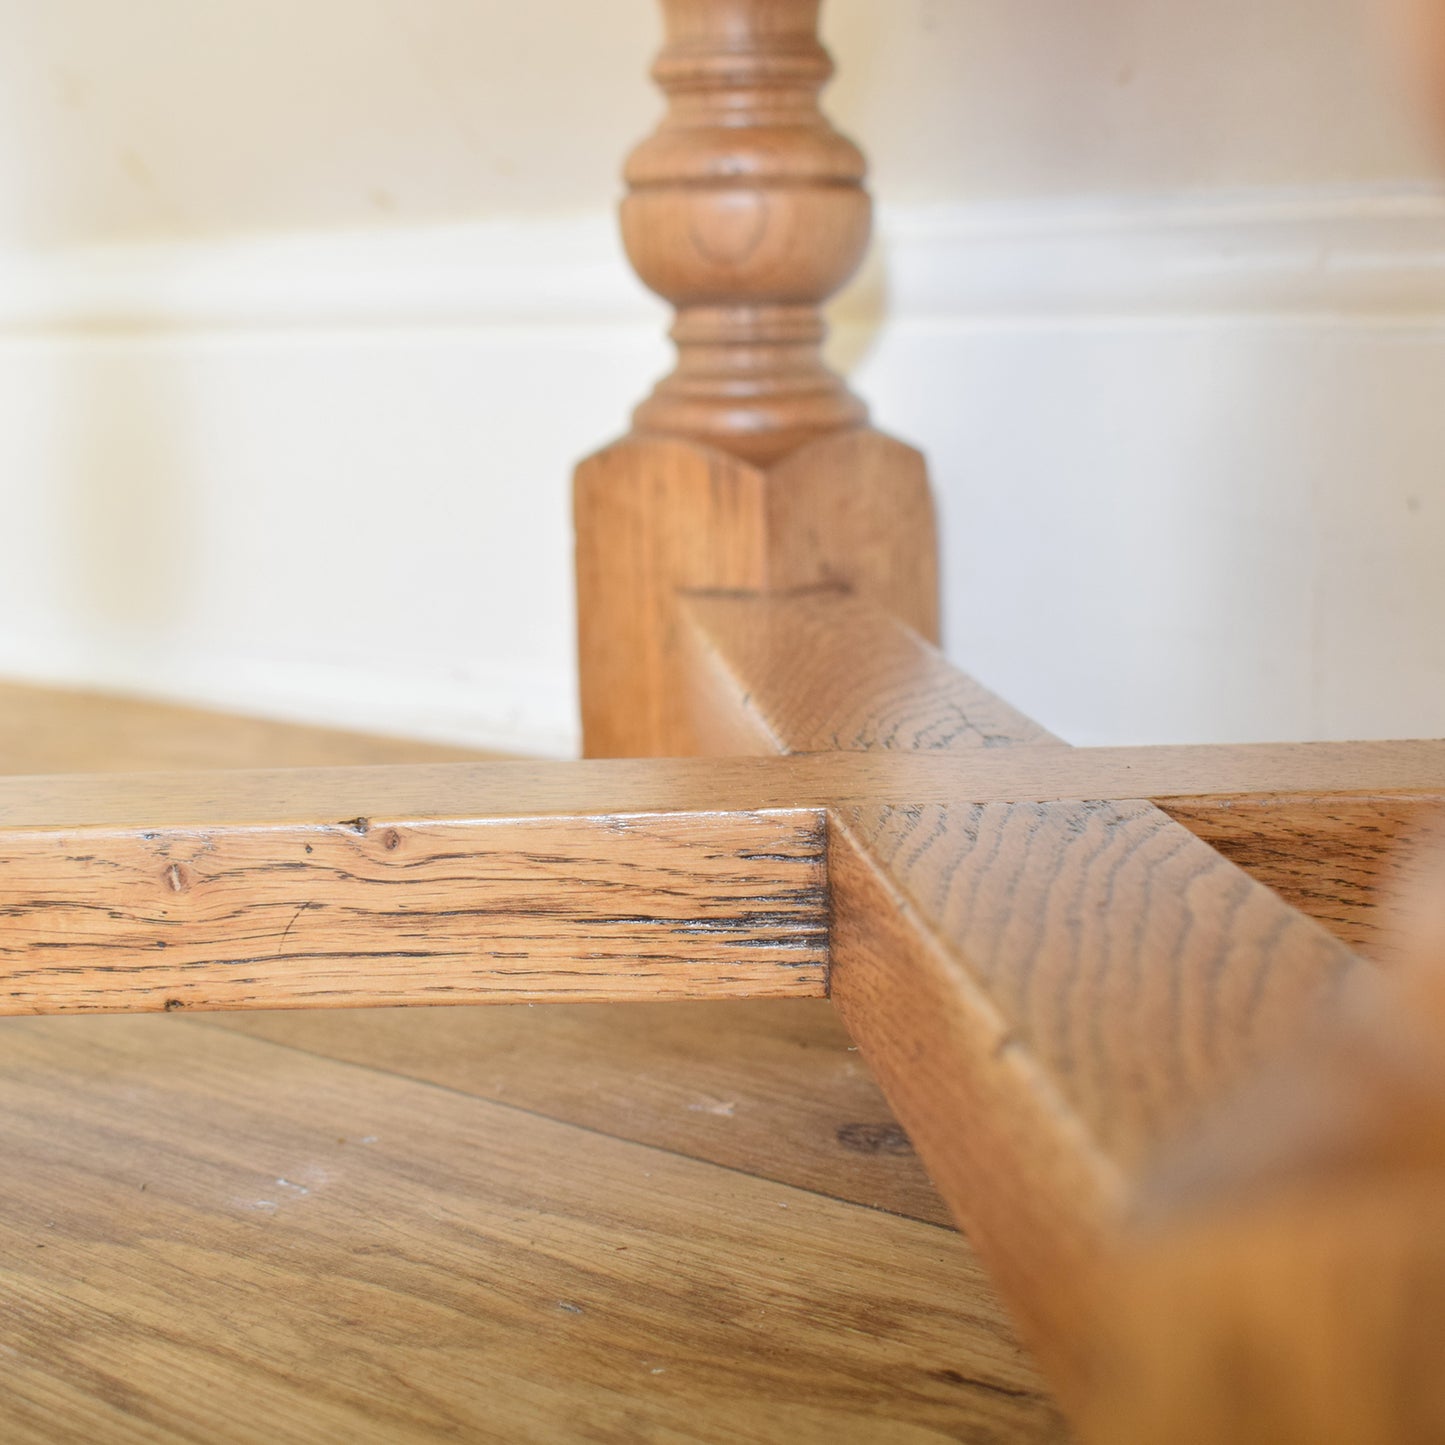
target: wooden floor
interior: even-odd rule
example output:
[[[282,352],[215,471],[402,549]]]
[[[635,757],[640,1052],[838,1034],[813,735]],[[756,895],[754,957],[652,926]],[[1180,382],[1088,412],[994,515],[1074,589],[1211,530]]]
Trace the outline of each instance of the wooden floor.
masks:
[[[1064,1438],[1057,1416],[979,1271],[826,1002],[790,1001],[0,1021],[0,1441],[37,1441],[1052,1441]],[[0,688],[0,772],[414,761],[476,754],[29,689]]]

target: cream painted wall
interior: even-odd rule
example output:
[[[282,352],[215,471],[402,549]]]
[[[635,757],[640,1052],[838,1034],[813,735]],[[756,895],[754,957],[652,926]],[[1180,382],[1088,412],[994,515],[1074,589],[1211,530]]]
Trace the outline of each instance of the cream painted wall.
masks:
[[[620,157],[659,108],[641,75],[658,34],[649,0],[44,0],[0,0],[0,671],[175,695],[270,712],[563,752],[575,744],[568,516],[569,464],[613,435],[666,359],[663,312],[628,278],[609,221]],[[829,0],[827,34],[843,69],[832,108],[869,146],[883,212],[875,258],[843,306],[836,346],[887,425],[929,451],[944,521],[948,646],[957,659],[1079,743],[1445,733],[1445,200],[1355,0]]]
[[[38,246],[467,219],[502,214],[591,211],[612,201],[620,159],[659,108],[641,78],[659,34],[651,0],[117,0],[0,0],[0,243]],[[829,101],[841,123],[867,141],[881,199],[898,204],[1064,194],[1374,183],[1424,175],[1429,167],[1386,80],[1363,0],[827,0],[826,33],[843,69]]]
[[[1376,183],[1428,173],[1429,163],[1400,101],[1373,12],[1376,0],[918,0],[832,0],[829,33],[843,64],[832,104],[845,123],[867,137],[884,198],[901,204],[935,200]]]

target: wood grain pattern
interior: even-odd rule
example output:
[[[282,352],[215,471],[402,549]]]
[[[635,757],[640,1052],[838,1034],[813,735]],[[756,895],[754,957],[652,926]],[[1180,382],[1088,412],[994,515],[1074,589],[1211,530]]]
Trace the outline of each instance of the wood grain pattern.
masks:
[[[359,817],[443,821],[655,812],[730,812],[878,803],[1042,801],[1108,797],[1183,800],[1217,795],[1342,792],[1438,795],[1445,791],[1445,741],[1214,747],[970,749],[944,753],[820,753],[789,757],[598,760],[580,763],[504,762],[75,776],[0,777],[0,830],[322,824]]]
[[[1326,794],[1288,797],[1235,797],[1168,802],[1164,807],[1170,816],[1355,948],[1380,963],[1398,962],[1407,928],[1398,908],[1404,891],[1422,878],[1427,846],[1445,833],[1445,794],[1410,796],[1353,796]]]
[[[193,1021],[249,1033],[309,1052],[437,1084],[606,1134],[935,1224],[951,1225],[950,1217],[834,1011],[825,1000],[714,1001],[550,1006],[543,1008],[364,1009],[192,1014]],[[376,738],[94,694],[0,684],[0,771],[145,771],[168,759],[172,765],[270,767],[425,761],[434,745],[413,742]]]
[[[0,1027],[0,1282],[6,1307],[0,1325],[0,1437],[17,1445],[59,1440],[257,1442],[487,1440],[861,1442],[948,1440],[1018,1445],[1061,1439],[1060,1425],[959,1236],[453,1093],[173,1019],[6,1020]]]
[[[1344,946],[1147,803],[957,805],[939,808],[858,810],[841,814],[833,864],[832,996],[943,1193],[980,1249],[1064,1397],[1078,1405],[1087,1398],[1101,1306],[1094,1274],[1126,1225],[1153,1164],[1268,1060],[1276,1060],[1314,1035],[1359,961]]]
[[[1186,1131],[1265,1059],[1277,1058],[1310,1018],[1332,1007],[1347,976],[1363,965],[1330,934],[1145,802],[998,804],[842,811],[838,820],[855,847],[863,848],[903,896],[912,915],[943,940],[1004,1021],[1012,1045],[1038,1063],[1096,1146],[1126,1175],[1139,1169],[1164,1138]]]
[[[933,507],[923,460],[915,450],[869,429],[857,429],[816,439],[764,467],[687,439],[633,436],[603,450],[580,465],[574,483],[580,684],[586,754],[592,757],[687,755],[698,750],[682,677],[687,636],[678,608],[678,589],[698,588],[781,593],[819,587],[842,587],[900,618],[927,637],[938,633],[938,598]]]
[[[468,1094],[510,1106],[498,1112],[525,1142],[525,1110],[601,1135],[641,1142],[735,1171],[938,1223],[948,1216],[830,1005],[823,999],[488,1009],[378,1009],[170,1015],[146,1044],[146,1066],[171,1073],[165,1105],[172,1140],[185,1140],[208,1115],[188,1081],[207,1053],[186,1040],[189,1032],[218,1026],[276,1039],[291,1048],[445,1085],[437,1141]],[[205,1363],[204,1344],[213,1314],[233,1312],[214,1267],[202,1277],[151,1258],[135,1270],[141,1289],[163,1287],[177,1302],[164,1337],[168,1353],[114,1405],[114,1362],[160,1344],[127,1336],[137,1307],[113,1274],[106,1311],[114,1332],[66,1338],[59,1385],[39,1381],[29,1365],[21,1394],[0,1398],[0,1436],[26,1443],[31,1393],[44,1390],[55,1419],[105,1422],[92,1437],[124,1440],[133,1420],[175,1411],[177,1371],[184,1355],[186,1388],[195,1397],[226,1383],[228,1365]],[[184,1141],[159,1160],[147,1154],[146,1188],[137,1198],[124,1184],[137,1145],[90,1114],[85,1094],[113,1086],[113,1053],[94,1044],[120,1021],[74,1019],[48,1035],[65,1054],[51,1070],[64,1095],[46,1102],[35,1127],[82,1137],[94,1175],[82,1187],[108,1203],[110,1220],[130,1221],[121,1205],[146,1202],[194,1167]],[[352,1419],[349,1403],[361,1390],[356,1318],[329,1321],[324,1314],[337,1253],[312,1254],[288,1236],[287,1260],[296,1300],[323,1302],[306,1320],[307,1349],[289,1362],[285,1386],[293,1413],[271,1438],[315,1437],[342,1399],[347,1439],[392,1428]],[[233,724],[215,715],[133,704],[143,726],[116,729],[111,698],[63,696],[64,742],[45,754],[54,769],[154,767],[157,737],[173,758],[224,765]],[[518,1347],[504,1372],[451,1371],[439,1380],[428,1418],[476,1411],[483,1389],[522,1394],[533,1370],[547,1371],[562,1397],[527,1422],[536,1431],[571,1408],[591,1418],[594,1386],[553,1364],[546,1340],[533,1355]],[[697,1296],[664,1287],[675,1275],[669,1250],[690,1270],[696,1257],[696,1200],[685,1190],[672,1199],[670,1232],[655,1231],[645,1275],[657,1301],[657,1329],[691,1339]],[[962,1379],[987,1380],[970,1356],[974,1320],[982,1327],[987,1359],[1004,1324],[993,1294],[973,1269],[939,1323],[938,1349]],[[394,1381],[398,1363],[412,1380],[417,1357],[391,1354],[384,1380],[365,1383],[365,1407],[414,1439],[422,1427],[407,1414],[413,1395]],[[239,760],[250,766],[296,762],[296,728],[245,721]],[[417,1204],[415,1177],[390,1181],[378,1170],[375,1189],[407,1189],[410,1260],[430,1247],[427,1220],[440,1235],[452,1230],[450,1214]],[[884,1273],[897,1247],[891,1234],[873,1235],[863,1218],[856,1226],[858,1312],[849,1337],[858,1341],[857,1322],[868,1314],[861,1271]],[[60,1277],[40,1273],[26,1315],[44,1336],[71,1317]],[[881,1369],[868,1427],[885,1440],[914,1432],[909,1402],[883,1398],[893,1388]],[[738,1409],[691,1397],[690,1437],[755,1427]],[[244,1240],[247,1251],[223,1270],[226,1289],[270,1288],[275,1266]],[[52,1219],[57,1194],[69,1208],[75,1175],[54,1169],[28,1183],[32,1209]],[[1058,1424],[1043,1402],[1021,1410],[1003,1438],[1022,1442],[1058,1439]],[[746,1216],[747,1200],[725,1194],[708,1205],[756,1232],[760,1280],[767,1281],[769,1219]],[[813,1289],[813,1265],[831,1282],[837,1263],[824,1251],[783,1266],[796,1291]],[[200,1401],[189,1407],[196,1434],[214,1440],[223,1426],[245,1436],[253,1416],[220,1422]],[[230,1238],[192,1216],[190,1248],[220,1262]],[[756,1337],[743,1331],[715,1367],[745,1380]],[[350,735],[328,735],[322,756],[299,761],[365,762]],[[830,1402],[816,1433],[796,1415],[781,1426],[799,1440],[828,1439],[839,1428]],[[663,1426],[656,1400],[646,1395],[632,1403],[633,1435]],[[361,1108],[369,1107],[368,1075],[349,1069],[335,1085]],[[966,1436],[979,1428],[967,1411],[929,1431],[935,1437]],[[266,1122],[257,1120],[237,1152],[271,1148]],[[27,1331],[0,1324],[0,1344],[26,1356]],[[15,1108],[3,1091],[12,1022],[0,1025],[0,1100]],[[257,1078],[274,1078],[280,1065],[267,1053],[248,1065]],[[372,1196],[372,1221],[384,1225],[397,1211]],[[17,690],[0,686],[0,731]],[[34,1424],[37,1439],[55,1438],[49,1414]],[[447,1169],[468,1163],[448,1147],[438,1157]],[[489,1277],[480,1263],[475,1273],[484,1301]],[[254,1430],[274,1426],[269,1405]],[[170,1438],[147,1422],[144,1439]]]
[[[1069,1054],[1064,1045],[1077,1045],[1078,1039],[1069,1039],[1057,1020],[1072,1017],[1067,1010],[1054,1009],[1059,1002],[1077,1001],[1077,995],[1063,989],[1045,991],[1046,1008],[1030,1019],[1030,1025],[1057,1036],[1055,1047],[1066,1051],[1046,1058],[1046,1064],[1062,1069],[1061,1060],[1072,1067],[1072,1072],[1064,1071],[1066,1089],[1059,1087],[1058,1080],[1033,1055],[1040,1051],[1034,1040],[1022,1038],[1007,1027],[992,1036],[997,1058],[1006,1059],[1010,1066],[993,1072],[983,1069],[975,1073],[970,1087],[984,1104],[968,1115],[968,1147],[962,1150],[956,1138],[949,1144],[955,1164],[973,1159],[979,1168],[970,1181],[970,1188],[983,1192],[985,1202],[992,1200],[1003,1216],[1003,1234],[1010,1238],[1030,1238],[1030,1232],[1044,1227],[1053,1242],[1040,1263],[1037,1251],[1030,1251],[1011,1285],[1022,1299],[1031,1286],[1053,1317],[1041,1329],[1048,1348],[1059,1347],[1059,1352],[1047,1355],[1058,1377],[1076,1400],[1078,1396],[1069,1380],[1079,1380],[1079,1394],[1091,1388],[1093,1362],[1089,1343],[1098,1339],[1089,1322],[1101,1316],[1100,1299],[1115,1300],[1117,1296],[1100,1284],[1092,1270],[1092,1263],[1108,1250],[1108,1237],[1121,1233],[1118,1224],[1121,1209],[1138,1197],[1156,1162],[1157,1152],[1187,1131],[1202,1112],[1214,1086],[1209,1070],[1221,1064],[1214,1054],[1220,1052],[1220,1043],[1234,1038],[1227,1031],[1215,1037],[1205,1028],[1201,1044],[1195,1039],[1195,1050],[1199,1056],[1193,1060],[1185,1050],[1185,1063],[1195,1065],[1195,1072],[1176,1072],[1186,1085],[1181,1092],[1164,1092],[1162,1110],[1151,1110],[1149,1097],[1150,1080],[1143,1052],[1130,1053],[1130,1046],[1148,1038],[1160,1008],[1158,995],[1147,1001],[1154,1012],[1146,1012],[1138,1039],[1105,1039],[1102,1046],[1091,1053],[1086,1050]],[[915,1046],[921,1038],[925,1049],[934,1048],[937,1039],[945,1040],[940,1046],[951,1046],[966,1036],[976,1043],[991,1040],[987,1031],[1001,1016],[995,995],[1000,980],[1016,980],[1022,970],[1038,970],[1041,957],[1044,961],[1074,958],[1082,981],[1090,979],[1090,968],[1084,967],[1093,956],[1086,950],[1070,956],[1066,949],[1079,947],[1079,935],[1087,939],[1089,921],[1104,918],[1104,910],[1090,910],[1090,900],[1098,883],[1098,875],[1091,873],[1090,859],[1086,853],[1081,867],[1050,867],[1048,877],[1059,876],[1068,881],[1062,913],[1054,920],[1063,939],[1059,948],[1047,948],[1041,955],[1029,948],[1010,963],[1009,951],[1001,946],[1000,958],[1010,965],[997,974],[984,977],[983,987],[971,996],[964,990],[964,1004],[978,1004],[980,997],[984,1007],[958,1008],[959,984],[957,961],[947,947],[940,952],[928,944],[938,941],[939,931],[932,922],[939,910],[945,911],[955,872],[967,877],[967,870],[944,871],[947,875],[929,876],[928,854],[934,853],[932,863],[938,862],[932,842],[919,837],[906,837],[898,858],[890,858],[886,871],[880,871],[872,855],[890,835],[889,829],[898,829],[901,838],[920,819],[928,819],[929,814],[941,815],[950,810],[919,805],[888,808],[874,799],[854,803],[852,813],[840,823],[840,835],[850,824],[859,829],[868,816],[885,821],[878,835],[868,838],[866,849],[834,850],[834,881],[851,897],[868,902],[868,889],[874,889],[873,905],[882,902],[887,906],[869,910],[886,919],[892,909],[902,919],[912,940],[886,939],[881,950],[888,953],[894,963],[912,947],[916,970],[907,976],[910,987],[918,987],[923,1006],[916,1010],[911,1024],[920,1032],[909,1041]],[[1027,750],[1027,760],[1038,763],[1040,773],[1076,787],[1080,778],[1111,776],[1115,779],[1136,779],[1143,774],[1139,763],[1147,759],[1144,771],[1160,779],[1175,778],[1175,785],[1188,774],[1197,786],[1202,763],[1206,770],[1217,769],[1211,776],[1267,767],[1267,750],[1244,754],[1222,753],[1217,750],[1187,750],[1171,754],[1135,753],[1122,756],[1092,756],[1046,745]],[[1145,805],[1128,805],[1140,813],[1105,821],[1105,831],[1116,828],[1125,831],[1139,827],[1140,819],[1147,819],[1155,830],[1146,844],[1139,844],[1139,856],[1146,864],[1146,876],[1153,880],[1144,892],[1162,894],[1165,903],[1162,914],[1165,924],[1149,935],[1156,947],[1160,936],[1169,934],[1170,908],[1178,915],[1180,907],[1191,920],[1190,937],[1194,931],[1194,921],[1189,910],[1198,905],[1205,920],[1219,920],[1226,917],[1234,903],[1223,906],[1216,886],[1209,884],[1207,871],[1202,870],[1197,879],[1189,872],[1182,877],[1172,869],[1173,852],[1155,853],[1157,837],[1163,837],[1172,846],[1177,831]],[[1408,777],[1418,783],[1422,766],[1426,773],[1438,755],[1438,750],[1391,746],[1377,747],[1373,749],[1341,749],[1316,753],[1303,761],[1291,750],[1279,754],[1279,761],[1307,772],[1314,768],[1317,777],[1323,766],[1335,768],[1335,776],[1344,776],[1356,782],[1373,768],[1379,776]],[[858,788],[864,780],[893,782],[911,776],[940,788],[947,779],[954,785],[987,776],[997,785],[1007,786],[1007,770],[990,770],[994,760],[991,751],[974,749],[977,762],[985,765],[979,769],[959,768],[958,759],[899,759],[883,756],[881,770],[877,754],[838,761],[852,767],[856,764],[874,764],[865,772],[833,773],[832,782],[847,778],[849,785]],[[187,780],[159,780],[153,779],[117,780],[114,789],[103,803],[122,812],[138,803],[148,810],[160,800],[171,808],[215,808],[215,779],[193,776]],[[294,787],[328,789],[337,786],[338,778],[278,773],[258,787],[256,777],[241,780],[236,796],[243,811],[267,800],[266,788],[273,788],[269,802],[276,802],[287,783],[292,786],[285,804],[291,808],[299,806]],[[1271,938],[1277,932],[1269,913],[1261,912],[1252,902],[1238,910],[1238,917],[1256,922],[1253,934],[1247,928],[1243,943],[1261,949],[1284,945],[1294,962],[1304,957],[1298,937],[1289,935],[1296,925],[1296,915],[1289,915],[1289,929],[1278,938]],[[995,817],[1023,821],[1023,834],[1031,840],[1041,834],[1048,840],[1052,835],[1048,828],[1034,824],[1050,811],[1068,815],[1069,809],[1040,808],[1025,800],[1008,803],[980,803],[969,811],[990,810]],[[1047,900],[1038,897],[1038,878],[1024,869],[1013,882],[1022,888],[1023,903],[1017,907],[1010,903],[994,915],[1012,926],[1020,919],[1038,918],[1048,922],[1051,911]],[[1301,1006],[1266,1017],[1260,1052],[1273,1053],[1278,1038],[1271,1031],[1277,1024],[1288,1034],[1297,1027],[1308,1033],[1308,1017],[1312,1012],[1312,988],[1304,987]],[[1120,1140],[1105,1136],[1102,1143],[1094,1138],[1100,1121],[1123,1119],[1135,1132],[1124,1136],[1144,1140],[1139,1160],[1132,1163],[1124,1149],[1124,1163],[1119,1165]],[[1198,978],[1211,980],[1217,975],[1227,981],[1238,977],[1233,962],[1238,958],[1248,959],[1248,948],[1241,954],[1220,950],[1216,940],[1211,962],[1212,971],[1199,972]],[[658,775],[644,776],[627,766],[604,779],[595,776],[590,785],[616,786],[625,779],[635,786],[641,779],[643,788],[655,788],[663,783]],[[1065,834],[1087,838],[1090,828],[1101,821],[1101,809],[1116,805],[1096,805],[1084,809],[1086,816],[1072,815],[1065,824]],[[354,772],[346,786],[387,789],[400,783],[389,768],[376,772]],[[53,807],[58,800],[57,789],[64,795],[64,780],[28,784],[30,801]],[[833,760],[798,759],[787,762],[790,769],[804,763],[803,772],[795,776],[808,777],[816,784],[827,778]],[[1011,828],[1001,827],[997,832],[997,854],[1004,858],[1025,857],[1034,844],[1030,841],[1023,845],[1023,854],[1019,854],[1020,842],[1006,842]],[[1082,1078],[1092,1090],[1097,1090],[1102,1078],[1107,1089],[1085,1097],[1094,1100],[1095,1116],[1080,1112],[1077,1097],[1068,1090],[1078,1090]],[[443,769],[430,774],[436,798],[444,797],[446,783],[456,783],[460,775],[453,770]],[[535,777],[524,782],[520,773],[505,773],[512,780],[501,787],[517,789],[517,797],[539,786]],[[914,868],[918,871],[912,891],[900,889],[891,875],[901,869]],[[886,1017],[886,1006],[899,1007],[896,988],[883,988],[875,1012]],[[1017,1158],[1021,1140],[1030,1140],[1038,1147],[1010,1173],[1010,1148]],[[983,925],[990,915],[978,906],[976,896],[964,918],[968,925]],[[1065,1220],[1049,1217],[1052,1200],[1063,1197],[1072,1206]],[[933,1092],[929,1105],[936,1114],[948,1100],[946,1092],[940,1088]],[[559,797],[559,776],[550,781],[543,779],[536,797],[550,789],[554,800]],[[1158,1143],[1146,1127],[1157,1112],[1164,1120]],[[1169,1038],[1167,1029],[1159,1045],[1167,1059],[1170,1049],[1178,1049],[1182,1040]],[[900,769],[899,763],[919,764],[948,762],[946,769]],[[1012,1002],[1021,1007],[1039,1003],[1032,990],[1026,990]],[[984,898],[996,902],[1008,896],[998,891],[995,880],[984,889]],[[470,780],[483,791],[497,788],[497,781],[474,775]],[[1225,1011],[1216,1007],[1213,1015],[1205,1008],[1204,1017],[1210,1023],[1226,1022]],[[990,1118],[1008,1121],[1007,1134],[991,1133]],[[1112,1073],[1117,1061],[1134,1066],[1144,1079],[1130,1078],[1128,1067]],[[1109,881],[1108,897],[1113,901],[1125,871]],[[895,1037],[900,1036],[896,1028],[909,1026],[910,1019],[895,1017],[889,1031]],[[1157,1362],[1145,1351],[1139,1358],[1139,1368],[1153,1368]],[[1223,1066],[1235,1066],[1246,1072],[1248,1061],[1226,1057]],[[1239,989],[1227,996],[1232,1010],[1239,1005],[1243,995]],[[1140,967],[1137,973],[1143,980],[1157,981],[1155,971]],[[953,837],[957,831],[945,818],[941,825],[943,834]],[[694,785],[703,786],[708,773],[700,772],[690,777]],[[669,786],[675,786],[683,773],[669,772],[665,779]],[[840,908],[837,937],[841,939],[845,930],[845,915]],[[847,874],[848,867],[861,857],[868,866]],[[1111,961],[1118,949],[1104,949],[1103,962]],[[1009,1261],[1004,1260],[1000,1276],[1009,1281]],[[747,776],[745,772],[728,773],[736,784]],[[843,806],[837,791],[830,798],[836,809]],[[1162,997],[1169,998],[1169,973],[1160,976],[1168,985]],[[1101,965],[1094,975],[1094,981],[1108,973]],[[1306,969],[1299,976],[1308,985],[1312,975]],[[1196,956],[1186,948],[1181,957],[1188,961]],[[942,980],[941,991],[930,991],[940,976]],[[453,810],[457,807],[458,795],[448,796]],[[1061,1222],[1072,1224],[1072,1230],[1055,1228]],[[991,1052],[981,1048],[977,1055],[987,1059]],[[989,957],[987,949],[980,945],[980,957]],[[1129,1106],[1137,1109],[1137,1117],[1129,1115]],[[13,837],[23,837],[23,829],[17,829]],[[1025,1078],[1025,1086],[1019,1087],[1019,1074]],[[1039,1271],[1048,1266],[1048,1280]],[[1116,1435],[1103,1435],[1104,1440],[1120,1438]],[[1280,907],[1276,900],[1270,899],[1270,907]],[[411,783],[403,779],[401,785],[408,789]],[[971,852],[978,854],[977,839]],[[986,1183],[982,1186],[977,1182],[981,1175]],[[921,949],[917,944],[920,937],[924,943]],[[1139,1439],[1150,1438],[1146,1435],[1135,1435]],[[1236,875],[1232,887],[1239,886]],[[985,828],[979,838],[988,836]],[[1238,1335],[1231,1335],[1231,1340],[1238,1341]],[[1200,994],[1208,1003],[1208,994]],[[1188,994],[1182,994],[1183,1000],[1188,1001]],[[574,775],[578,783],[584,778]],[[1226,1084],[1221,1092],[1229,1092]]]
[[[770,762],[593,764],[589,767],[499,764],[6,780],[0,783],[0,898],[4,1012],[115,1007],[198,1008],[645,997],[806,996],[821,991],[826,963],[822,845],[817,816],[774,816],[756,809],[666,817],[648,810],[681,794],[719,806],[729,789],[797,796],[811,779],[819,796],[841,806],[851,789],[908,799],[907,780],[934,762],[950,768],[931,796],[979,790],[968,762],[903,755],[826,755]],[[1191,760],[1143,754],[1139,763],[1047,746],[1028,749],[1028,763],[1051,764],[1067,781],[1133,781]],[[1344,757],[1353,774],[1420,776],[1445,757],[1445,749],[1362,745],[1325,751],[1326,767]],[[611,809],[589,817],[544,816],[567,792],[610,796]],[[485,814],[500,800],[530,802],[543,817],[508,822]],[[991,777],[1005,791],[1031,767],[1015,764]],[[1218,772],[1238,771],[1238,755],[1225,752]],[[974,748],[968,755],[991,763],[992,751]]]
[[[834,804],[830,811],[831,995],[953,1211],[978,1246],[1065,1403],[1093,1441],[1388,1441],[1392,1421],[1408,1423],[1403,1438],[1425,1441],[1440,1416],[1421,1363],[1382,1345],[1445,1319],[1439,1258],[1418,1226],[1425,1213],[1383,1161],[1399,1114],[1365,1109],[1377,1069],[1332,1090],[1310,1073],[1316,1051],[1333,1048],[1346,994],[1368,995],[1379,976],[1331,934],[1147,801],[1087,801],[1140,790],[1090,790],[1100,760],[1000,728],[1010,766],[1073,779],[1074,800],[984,799],[964,791],[951,802]],[[897,690],[832,688],[847,731],[819,734],[809,690],[824,620],[791,626],[780,602],[705,599],[693,607],[703,646],[698,695],[734,714],[719,733],[785,748],[895,737],[927,749],[934,733],[952,739],[946,688],[930,718],[927,689],[900,704]],[[1192,1164],[1193,1187],[1166,1203],[1160,1189],[1225,1119],[1236,1123],[1265,1075],[1290,1080],[1274,1145],[1224,1169]],[[1287,1158],[1308,1119],[1370,1208],[1352,1208],[1339,1187],[1290,1200]],[[1349,824],[1414,815],[1430,798],[1356,796],[1340,801]],[[879,624],[854,668],[886,678],[898,645]],[[1366,1252],[1373,1266],[1358,1268],[1349,1220],[1395,1220],[1369,1237],[1410,1243]],[[1334,785],[1356,781],[1363,753],[1339,752]],[[1227,812],[1232,801],[1214,798],[1180,806]],[[1338,1302],[1369,1298],[1368,1320]],[[1322,1322],[1302,1317],[1299,1301],[1312,1300]],[[1136,779],[1164,759],[1148,749]],[[1258,806],[1274,810],[1301,801],[1269,797]],[[818,619],[845,605],[812,602]],[[1445,1141],[1445,1088],[1435,1114]]]
[[[836,590],[782,597],[689,594],[683,603],[691,647],[687,695],[694,701],[694,731],[702,751],[774,754],[872,750],[930,752],[1060,742],[1057,738],[946,661],[942,654],[898,617]]]
[[[198,1026],[217,1026],[447,1087],[453,1090],[888,1212],[951,1227],[951,1218],[831,1005],[822,999],[568,1005],[513,1009],[378,1009],[194,1015]]]
[[[380,819],[296,826],[73,831],[19,830],[5,835],[0,852],[0,1013],[296,1006],[821,995],[825,986],[827,917],[823,829],[815,812],[423,822]]]

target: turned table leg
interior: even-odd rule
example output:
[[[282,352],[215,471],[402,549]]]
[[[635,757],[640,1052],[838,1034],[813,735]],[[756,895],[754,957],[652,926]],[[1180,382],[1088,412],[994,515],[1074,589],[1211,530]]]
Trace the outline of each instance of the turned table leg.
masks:
[[[585,749],[590,756],[671,755],[696,751],[698,742],[677,682],[680,647],[678,590],[781,592],[817,589],[847,590],[881,606],[930,639],[938,634],[937,564],[932,505],[923,459],[915,450],[868,427],[866,409],[822,359],[823,303],[855,273],[871,228],[863,155],[821,113],[817,99],[833,68],[817,37],[819,0],[663,0],[668,39],[653,71],[670,104],[662,123],[628,161],[621,227],[629,255],[642,280],[676,307],[677,366],[635,411],[631,434],[581,464],[575,486],[580,663]]]

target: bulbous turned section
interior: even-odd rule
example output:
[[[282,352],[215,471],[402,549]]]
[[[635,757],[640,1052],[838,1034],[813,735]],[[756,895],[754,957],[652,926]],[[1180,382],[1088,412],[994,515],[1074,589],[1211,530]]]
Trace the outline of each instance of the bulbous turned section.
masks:
[[[644,283],[675,306],[678,365],[633,415],[636,430],[695,438],[757,463],[770,462],[817,436],[863,424],[867,409],[822,361],[822,304],[854,274],[867,246],[871,215],[862,153],[825,120],[817,101],[833,65],[816,37],[819,0],[662,0],[668,38],[652,74],[670,101],[660,128],[633,153],[624,172],[630,191],[622,206],[622,232],[628,255]]]

